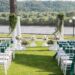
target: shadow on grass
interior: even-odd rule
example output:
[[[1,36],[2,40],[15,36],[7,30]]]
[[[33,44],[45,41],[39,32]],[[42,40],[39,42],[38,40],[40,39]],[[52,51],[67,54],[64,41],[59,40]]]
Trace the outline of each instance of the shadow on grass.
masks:
[[[50,56],[39,55],[25,54],[16,54],[16,57],[14,61],[15,63],[20,64],[22,65],[31,67],[40,69],[41,70],[37,72],[48,72],[51,73],[49,72],[53,73],[48,75],[62,75],[62,74],[58,66],[57,65],[56,61]]]

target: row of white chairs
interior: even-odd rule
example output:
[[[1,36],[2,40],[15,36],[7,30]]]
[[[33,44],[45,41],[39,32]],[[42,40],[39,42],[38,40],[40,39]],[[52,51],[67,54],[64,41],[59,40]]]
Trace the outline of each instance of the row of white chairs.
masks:
[[[15,57],[15,53],[13,45],[9,47],[4,51],[6,52],[2,53],[0,51],[0,65],[3,65],[4,73],[4,75],[8,75],[7,74],[8,69],[11,64],[12,59],[16,58]]]
[[[63,51],[65,50],[60,49],[57,53],[56,60],[57,58],[58,66],[60,65],[60,67],[64,75],[69,75],[66,73],[68,72],[66,71],[71,69],[72,60],[74,56],[73,54],[70,59],[70,54],[67,54]]]

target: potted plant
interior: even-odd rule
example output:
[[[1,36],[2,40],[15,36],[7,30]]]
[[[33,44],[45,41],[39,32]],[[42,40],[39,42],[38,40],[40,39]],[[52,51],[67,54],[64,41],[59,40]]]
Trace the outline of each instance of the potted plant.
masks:
[[[49,48],[49,50],[53,50],[54,48],[54,41],[53,40],[49,40],[47,43]]]
[[[17,41],[18,40],[19,40],[23,39],[19,36],[16,36]]]
[[[28,46],[27,45],[29,44],[26,40],[22,40],[22,45]]]
[[[52,40],[50,40],[46,43],[49,45],[53,45],[54,43],[54,41]]]

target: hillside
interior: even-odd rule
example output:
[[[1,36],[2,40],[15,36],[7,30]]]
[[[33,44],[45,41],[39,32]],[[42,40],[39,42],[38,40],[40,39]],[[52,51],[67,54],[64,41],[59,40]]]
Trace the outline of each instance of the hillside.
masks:
[[[75,2],[67,1],[66,2],[60,1],[23,1],[21,2],[17,2],[17,7],[18,11],[40,11],[38,12],[43,11],[52,11],[50,12],[54,11],[59,12],[59,11],[63,11],[67,12],[70,11],[74,11],[75,9]],[[9,10],[9,2],[8,1],[10,0],[0,0],[0,12],[8,12]]]

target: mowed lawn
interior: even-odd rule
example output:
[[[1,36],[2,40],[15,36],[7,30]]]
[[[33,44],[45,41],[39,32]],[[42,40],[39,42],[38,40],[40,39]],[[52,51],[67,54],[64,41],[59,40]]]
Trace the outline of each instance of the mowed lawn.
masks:
[[[27,50],[21,51],[16,51],[15,59],[13,61],[8,71],[8,75],[63,75],[60,69],[57,64],[56,60],[53,59],[53,57],[55,53],[54,51],[49,51],[48,48],[28,48]],[[1,68],[0,75],[4,75],[2,70]]]
[[[60,66],[59,68],[55,59],[53,59],[53,57],[55,53],[54,51],[49,51],[47,47],[42,48],[44,47],[37,47],[35,48],[27,48],[26,50],[20,51],[16,51],[15,58],[12,62],[12,63],[9,69],[8,70],[8,75],[63,75],[60,69]],[[2,70],[2,65],[0,68],[0,75],[4,75],[3,68]],[[36,44],[39,46],[41,46],[43,42],[37,41],[36,40]],[[3,37],[6,36],[5,34]],[[39,37],[38,35],[37,37]],[[66,36],[65,38],[67,38]]]

